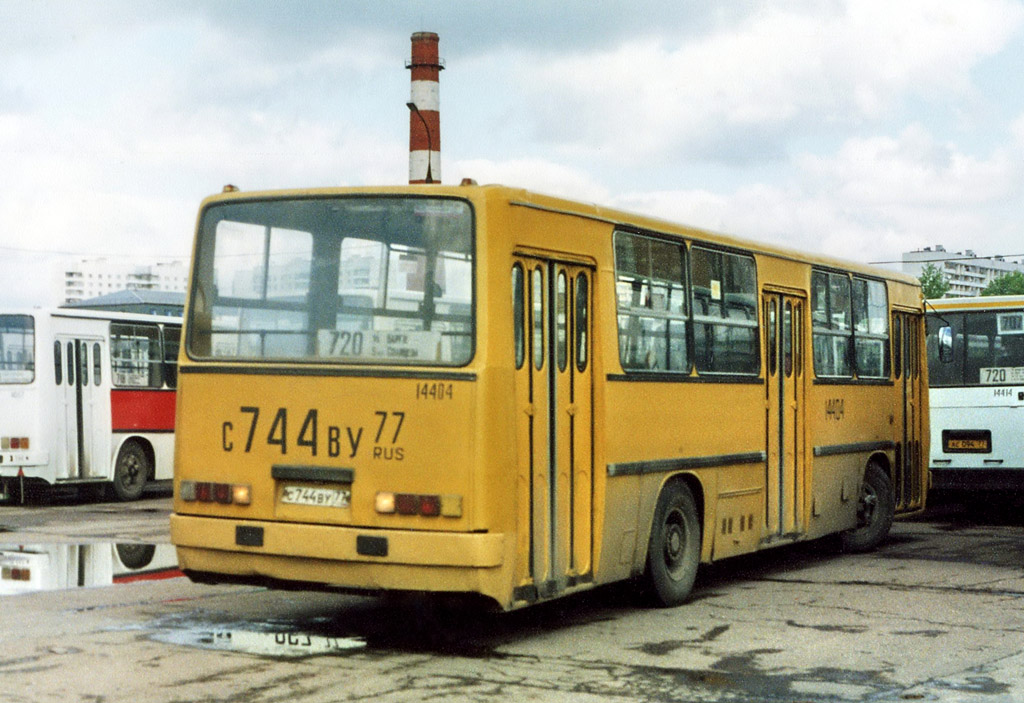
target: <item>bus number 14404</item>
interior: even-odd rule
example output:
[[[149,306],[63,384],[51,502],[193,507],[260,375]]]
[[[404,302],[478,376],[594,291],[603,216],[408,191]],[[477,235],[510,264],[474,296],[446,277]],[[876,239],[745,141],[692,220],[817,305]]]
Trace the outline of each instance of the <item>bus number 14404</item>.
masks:
[[[436,401],[451,400],[453,397],[453,384],[449,383],[439,382],[425,383],[418,383],[416,389],[416,400],[438,400]]]

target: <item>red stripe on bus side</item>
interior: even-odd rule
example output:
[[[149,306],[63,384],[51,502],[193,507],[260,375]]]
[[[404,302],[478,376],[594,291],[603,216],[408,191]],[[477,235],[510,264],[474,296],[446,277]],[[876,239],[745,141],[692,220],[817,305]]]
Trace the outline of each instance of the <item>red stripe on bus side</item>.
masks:
[[[113,577],[113,582],[118,584],[145,581],[162,580],[183,577],[184,573],[180,570],[176,568],[161,569],[161,570],[132,573]]]
[[[174,425],[176,398],[175,392],[170,390],[111,390],[111,421],[112,431],[174,431]]]

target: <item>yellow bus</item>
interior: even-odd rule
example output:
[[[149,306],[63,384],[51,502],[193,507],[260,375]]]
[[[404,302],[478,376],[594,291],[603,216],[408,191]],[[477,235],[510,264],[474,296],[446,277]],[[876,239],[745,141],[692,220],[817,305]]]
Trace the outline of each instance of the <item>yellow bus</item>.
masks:
[[[922,297],[916,280],[898,273],[823,258],[517,189],[467,184],[225,193],[204,200],[199,213],[180,367],[172,538],[184,573],[199,582],[237,582],[369,592],[403,591],[483,595],[505,610],[638,576],[656,603],[681,604],[691,591],[698,564],[837,533],[848,549],[870,549],[885,538],[895,514],[923,510],[928,446]]]

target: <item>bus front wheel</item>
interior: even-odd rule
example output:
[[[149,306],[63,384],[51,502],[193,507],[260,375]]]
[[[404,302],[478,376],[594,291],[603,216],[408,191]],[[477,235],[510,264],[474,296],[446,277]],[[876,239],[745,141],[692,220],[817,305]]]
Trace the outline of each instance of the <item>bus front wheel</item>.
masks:
[[[857,508],[857,527],[842,533],[841,538],[842,550],[850,552],[861,552],[874,549],[885,539],[891,527],[894,518],[895,502],[892,484],[887,473],[877,462],[871,461],[866,468]]]
[[[696,504],[691,491],[687,485],[679,481],[666,484],[659,497],[653,520],[647,555],[645,575],[646,585],[655,603],[664,606],[674,606],[682,604],[690,594],[696,577],[700,556],[701,528]]]
[[[122,445],[117,457],[112,484],[114,494],[120,501],[131,501],[139,499],[142,495],[149,472],[149,460],[145,451],[138,442],[130,440]]]

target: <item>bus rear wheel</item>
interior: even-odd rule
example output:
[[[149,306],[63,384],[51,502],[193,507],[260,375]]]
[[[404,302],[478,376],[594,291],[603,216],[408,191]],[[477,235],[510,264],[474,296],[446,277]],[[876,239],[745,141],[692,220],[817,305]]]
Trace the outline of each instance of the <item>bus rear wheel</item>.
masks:
[[[112,486],[115,496],[122,501],[133,501],[141,498],[150,470],[149,459],[144,449],[137,441],[129,440],[122,445],[115,464]]]
[[[849,552],[862,552],[874,549],[885,539],[893,522],[895,510],[895,500],[891,480],[883,468],[877,462],[873,461],[867,465],[861,488],[857,511],[857,527],[842,533],[840,537],[842,549]]]
[[[689,486],[679,481],[674,481],[664,487],[659,497],[653,520],[646,561],[645,584],[654,602],[662,606],[674,606],[682,604],[690,594],[696,577],[700,557],[701,529],[696,504]]]

